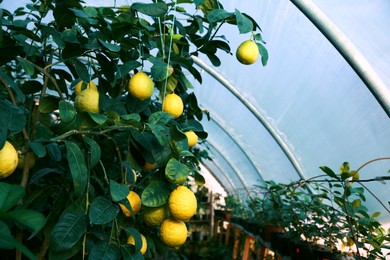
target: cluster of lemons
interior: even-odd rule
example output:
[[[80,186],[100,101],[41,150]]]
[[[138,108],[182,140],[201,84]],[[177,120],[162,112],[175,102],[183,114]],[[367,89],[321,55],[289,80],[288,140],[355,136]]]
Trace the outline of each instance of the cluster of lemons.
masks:
[[[150,226],[160,226],[160,237],[163,243],[170,247],[177,249],[185,243],[187,238],[188,232],[185,222],[189,221],[196,212],[197,210],[197,201],[195,195],[192,190],[184,186],[179,186],[171,192],[167,204],[159,207],[150,207],[142,206],[142,216],[145,223]],[[140,212],[142,203],[139,195],[135,191],[130,191],[127,197],[127,199],[131,207],[132,212],[123,204],[119,204],[120,207],[123,213],[126,217],[131,217],[132,213],[137,214]],[[145,254],[147,249],[147,241],[144,235],[141,233],[142,242],[142,246],[140,250],[141,254]],[[129,235],[127,243],[135,245],[135,241],[134,237]]]

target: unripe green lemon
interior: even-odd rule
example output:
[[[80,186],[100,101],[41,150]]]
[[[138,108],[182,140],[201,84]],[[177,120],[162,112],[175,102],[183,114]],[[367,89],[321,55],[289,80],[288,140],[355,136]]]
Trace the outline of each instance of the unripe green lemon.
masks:
[[[166,206],[154,207],[148,207],[144,206],[142,209],[143,219],[147,225],[154,226],[159,226],[161,225],[162,221],[166,219],[168,215],[168,210]]]
[[[236,52],[236,57],[240,63],[247,65],[249,65],[255,63],[258,58],[259,54],[259,50],[257,45],[254,41],[248,40],[240,44]]]
[[[128,87],[130,94],[139,100],[144,100],[149,99],[152,95],[154,91],[154,83],[153,81],[146,73],[142,72],[138,72],[130,79]]]

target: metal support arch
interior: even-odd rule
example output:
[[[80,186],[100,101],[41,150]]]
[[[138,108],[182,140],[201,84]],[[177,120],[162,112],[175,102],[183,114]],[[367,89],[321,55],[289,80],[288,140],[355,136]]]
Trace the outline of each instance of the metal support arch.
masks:
[[[209,139],[208,141],[208,145],[216,151],[228,165],[236,174],[242,185],[247,191],[249,194],[249,190],[247,186],[245,185],[244,180],[239,172],[240,172],[239,169],[238,169],[227,160],[226,156],[222,153],[215,147]]]
[[[266,129],[274,139],[292,164],[300,178],[306,179],[302,169],[298,161],[286,143],[276,131],[273,127],[266,119],[256,108],[253,104],[244,98],[239,92],[236,87],[232,85],[229,81],[207,64],[197,57],[192,55],[191,58],[194,62],[196,64],[203,69],[218,81],[224,86],[253,114]]]
[[[386,86],[371,66],[370,64],[361,53],[354,45],[328,17],[324,13],[324,12],[310,0],[290,0],[319,30],[329,41],[345,59],[365,84],[370,91],[384,110],[386,114],[390,117],[390,92],[386,87]]]
[[[227,131],[225,125],[223,124],[221,119],[214,115],[210,117],[211,121],[212,121],[217,125],[218,125],[220,129],[228,135],[234,143],[240,150],[249,161],[253,168],[255,169],[259,176],[262,181],[264,180],[264,179],[261,173],[254,164],[253,161],[248,153],[244,150],[242,145],[239,142],[236,137],[234,137],[231,133]]]

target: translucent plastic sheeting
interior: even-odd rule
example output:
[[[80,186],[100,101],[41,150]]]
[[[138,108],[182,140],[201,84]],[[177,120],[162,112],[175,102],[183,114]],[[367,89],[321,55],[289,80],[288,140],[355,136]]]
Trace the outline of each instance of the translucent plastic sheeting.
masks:
[[[288,1],[230,1],[223,6],[228,10],[236,8],[253,16],[263,29],[263,37],[267,42],[270,57],[268,65],[263,68],[259,62],[250,66],[240,65],[232,55],[220,53],[222,65],[215,70],[239,90],[240,94],[256,107],[264,116],[286,143],[303,170],[306,178],[322,174],[319,167],[325,164],[337,172],[339,167],[344,161],[348,161],[353,169],[374,158],[390,156],[390,120],[375,98],[345,60],[307,18],[293,5]],[[296,173],[278,146],[270,141],[271,137],[258,122],[252,122],[250,113],[243,107],[239,105],[239,100],[226,90],[222,90],[220,83],[208,76],[204,75],[204,84],[195,88],[200,104],[223,120],[225,129],[238,138],[251,153],[268,156],[255,156],[255,163],[264,178],[279,181],[298,178]],[[378,57],[382,71],[389,71],[389,60],[386,56],[389,50],[380,40],[383,36],[385,43],[390,36],[384,36],[386,29],[385,19],[375,18],[376,23],[370,23],[373,31],[380,31],[380,37],[375,38],[380,42],[370,41],[371,45],[362,48],[368,41],[364,41],[365,35],[348,29],[348,24],[355,22],[354,27],[359,28],[359,13],[364,8],[359,6],[360,11],[351,11],[348,22],[339,27],[347,31],[350,38],[357,41],[356,45],[365,56],[376,66],[374,57]],[[361,176],[370,178],[387,174],[390,162],[381,162],[373,165],[363,171]],[[228,25],[222,32],[227,36],[234,51],[238,44],[250,37],[247,35],[236,36],[236,32],[231,32]],[[390,194],[388,186],[377,183],[368,184],[380,198],[388,198]],[[235,154],[231,163],[239,163],[242,159],[229,149],[235,148],[227,145],[219,149],[224,153]],[[327,12],[332,12],[345,3],[331,1],[334,5],[326,4]],[[372,196],[367,195],[374,211],[382,209]],[[377,1],[376,8],[367,8],[366,13],[386,7],[384,1]],[[383,12],[366,14],[363,17],[384,16]],[[368,7],[375,1],[358,1],[360,5],[366,3]],[[343,23],[341,12],[335,24]],[[215,132],[206,128],[212,139]],[[348,8],[354,10],[354,5],[349,4]],[[257,174],[255,170],[245,174]]]

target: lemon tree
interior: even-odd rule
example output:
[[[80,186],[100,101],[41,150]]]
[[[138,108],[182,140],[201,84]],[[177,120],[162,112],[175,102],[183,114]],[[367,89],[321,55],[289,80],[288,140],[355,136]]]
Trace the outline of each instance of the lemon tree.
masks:
[[[268,57],[258,24],[249,16],[237,10],[226,10],[216,0],[172,1],[143,1],[120,7],[87,6],[81,1],[49,1],[32,1],[13,12],[6,10],[1,5],[0,20],[2,27],[0,42],[0,226],[1,233],[0,254],[4,259],[38,258],[57,259],[82,259],[86,257],[93,259],[125,259],[162,256],[169,247],[178,248],[185,242],[187,230],[183,220],[188,220],[196,207],[192,194],[185,192],[184,201],[174,193],[189,186],[190,179],[201,185],[205,181],[199,170],[199,163],[209,158],[206,149],[201,153],[202,145],[193,147],[195,136],[187,136],[191,130],[200,140],[208,139],[201,123],[206,113],[199,107],[195,94],[188,91],[193,88],[192,80],[202,82],[202,76],[189,57],[203,53],[215,67],[220,65],[219,52],[232,53],[229,41],[218,29],[226,23],[237,28],[237,34],[248,34],[259,48],[259,53],[264,65]],[[17,169],[18,151],[22,162]],[[178,210],[178,205],[186,204],[183,210]],[[187,19],[175,19],[180,15],[185,15]],[[193,15],[190,10],[198,10]],[[147,244],[148,250],[142,249]]]

